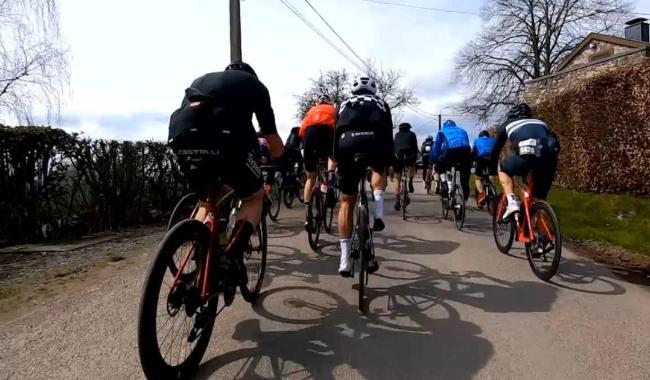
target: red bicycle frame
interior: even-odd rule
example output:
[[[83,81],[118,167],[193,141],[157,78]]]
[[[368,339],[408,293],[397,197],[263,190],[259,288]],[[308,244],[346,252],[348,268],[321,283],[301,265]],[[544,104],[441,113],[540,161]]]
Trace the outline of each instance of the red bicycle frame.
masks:
[[[226,186],[221,186],[219,194],[220,198],[215,203],[212,188],[209,189],[207,199],[199,201],[190,218],[199,220],[207,226],[210,232],[210,241],[205,259],[205,265],[203,269],[198,264],[197,273],[197,285],[201,290],[201,301],[205,302],[209,296],[208,281],[210,270],[210,265],[214,250],[214,242],[218,241],[219,227],[216,217],[224,201],[230,197],[235,191]],[[172,283],[172,290],[176,285],[193,252],[193,247],[189,247],[185,253],[184,257]]]

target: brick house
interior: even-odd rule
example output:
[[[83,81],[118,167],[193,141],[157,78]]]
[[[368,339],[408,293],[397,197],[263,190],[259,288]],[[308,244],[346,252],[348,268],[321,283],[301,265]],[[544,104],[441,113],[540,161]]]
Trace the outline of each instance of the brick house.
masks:
[[[566,57],[553,74],[532,80],[527,83],[524,98],[526,102],[534,106],[542,102],[549,97],[557,96],[575,85],[579,85],[582,80],[590,78],[604,72],[633,64],[650,64],[650,27],[645,18],[638,18],[628,22],[624,38],[596,33],[591,33]]]

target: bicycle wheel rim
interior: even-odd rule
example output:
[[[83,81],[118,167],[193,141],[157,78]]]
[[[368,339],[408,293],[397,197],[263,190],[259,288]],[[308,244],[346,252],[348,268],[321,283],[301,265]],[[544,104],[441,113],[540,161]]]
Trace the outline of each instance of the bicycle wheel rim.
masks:
[[[279,190],[276,184],[273,184],[271,191],[270,198],[271,202],[269,206],[269,216],[272,221],[276,222],[279,214],[280,206],[280,199]]]
[[[320,200],[321,196],[319,188],[315,188],[312,194],[312,197],[309,203],[309,212],[312,217],[312,227],[308,231],[308,241],[311,248],[317,253],[319,249],[318,245],[320,234],[320,230],[322,223],[320,212]]]
[[[500,194],[495,201],[496,207],[492,220],[493,228],[493,234],[495,242],[499,251],[505,254],[507,254],[511,248],[514,240],[515,230],[515,226],[511,217],[508,222],[501,221],[505,212],[507,200],[505,194]]]
[[[242,296],[249,302],[253,302],[258,298],[264,279],[267,254],[267,228],[264,216],[260,221],[255,235],[251,236],[249,249],[244,254],[244,262],[247,273],[247,283],[241,286]]]
[[[531,212],[531,225],[535,238],[533,242],[526,244],[526,252],[531,268],[537,277],[545,281],[550,280],[557,272],[561,258],[562,240],[558,219],[549,203],[538,201],[533,204]]]
[[[202,223],[192,220],[186,220],[176,225],[165,236],[147,274],[140,304],[138,328],[138,346],[142,368],[148,378],[179,377],[188,377],[194,372],[207,348],[214,323],[216,312],[216,298],[202,305],[198,302],[193,302],[191,317],[188,307],[189,292],[184,296],[172,297],[173,290],[182,290],[187,293],[194,289],[192,299],[198,301],[199,283],[192,285],[179,283],[172,289],[173,277],[168,270],[168,261],[181,250],[181,255],[197,255],[204,257],[210,239],[208,230]],[[201,318],[200,326],[190,343],[190,334],[196,327],[199,322],[197,318]],[[159,322],[159,318],[166,315],[171,318]],[[182,250],[187,244],[191,244],[190,251]],[[177,306],[171,307],[174,298],[178,301]],[[170,343],[166,346],[167,338]],[[181,344],[174,345],[174,341]],[[173,360],[175,353],[177,359]],[[182,318],[182,322],[177,321]]]
[[[454,206],[453,210],[454,214],[454,219],[457,229],[461,230],[464,224],[466,210],[464,200],[464,195],[462,189],[459,187],[457,187],[454,193]]]

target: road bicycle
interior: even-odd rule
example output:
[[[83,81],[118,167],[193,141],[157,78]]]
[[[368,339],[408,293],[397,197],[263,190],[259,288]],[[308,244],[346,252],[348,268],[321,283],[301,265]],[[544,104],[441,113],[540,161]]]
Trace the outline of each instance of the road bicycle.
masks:
[[[278,179],[276,173],[278,173],[279,167],[274,165],[262,165],[260,167],[264,179],[265,201],[265,206],[268,212],[268,216],[273,222],[277,222],[282,200],[281,192],[282,185]]]
[[[491,180],[490,176],[487,175],[480,178],[484,189],[486,198],[483,204],[479,204],[477,199],[477,205],[480,210],[485,206],[489,214],[492,215],[494,214],[495,202],[497,194],[494,185]],[[478,198],[478,192],[477,195]]]
[[[401,189],[400,194],[398,194],[399,199],[399,203],[401,207],[402,214],[403,220],[407,221],[407,210],[406,212],[407,207],[410,203],[410,199],[408,187],[409,179],[410,169],[407,163],[409,160],[402,160],[401,181]]]
[[[328,176],[327,165],[327,161],[320,160],[318,166],[318,174],[312,192],[312,196],[308,206],[309,213],[312,217],[310,225],[307,228],[309,245],[314,251],[319,252],[319,241],[321,233],[323,229],[330,234],[333,218],[335,204],[332,199],[327,199],[328,191],[334,191],[328,187],[327,176]]]
[[[154,256],[147,273],[140,302],[138,326],[138,346],[141,365],[147,378],[153,379],[190,377],[196,370],[207,348],[216,318],[234,299],[236,286],[238,286],[244,299],[251,303],[257,299],[264,280],[267,252],[267,233],[264,213],[243,255],[242,263],[245,268],[238,281],[231,281],[220,269],[219,263],[224,259],[224,252],[235,224],[237,212],[241,206],[241,202],[231,188],[217,183],[210,187],[205,197],[200,198],[189,217],[174,224],[165,235]],[[190,197],[184,197],[176,207],[187,204]],[[222,295],[224,305],[218,309],[219,295]]]
[[[433,180],[431,172],[425,168],[425,169],[422,170],[426,170],[426,175],[424,181],[425,188],[427,195],[430,195],[432,192],[432,186]]]
[[[516,182],[516,186],[521,198],[521,210],[505,219],[503,218],[507,205],[507,197],[502,193],[497,196],[496,209],[493,215],[493,231],[496,244],[500,252],[507,254],[511,248],[514,240],[524,243],[527,257],[532,270],[537,277],[545,281],[550,280],[557,272],[561,258],[562,246],[562,237],[558,219],[551,205],[542,200],[533,199],[534,187],[532,174],[524,179],[526,187]]]
[[[366,313],[365,291],[369,278],[369,274],[367,270],[369,261],[373,259],[375,255],[373,240],[373,231],[370,225],[368,199],[366,191],[366,178],[362,177],[359,182],[358,189],[359,189],[355,215],[355,223],[353,229],[350,258],[352,259],[351,272],[351,277],[354,277],[356,268],[358,268],[358,308],[360,312]],[[369,167],[367,155],[355,155],[353,161],[356,168],[362,173]]]
[[[449,211],[452,211],[452,215],[457,229],[461,230],[464,224],[466,213],[466,207],[464,193],[462,188],[459,183],[458,172],[454,165],[447,174],[447,178],[451,178],[451,188],[448,189],[448,193],[446,197],[441,194],[442,215],[444,219],[448,219]]]
[[[298,163],[295,163],[288,172],[284,173],[282,181],[282,186],[281,190],[284,203],[287,208],[291,208],[295,199],[298,199],[301,204],[304,202],[303,192],[302,191],[304,187],[304,172],[301,171]]]

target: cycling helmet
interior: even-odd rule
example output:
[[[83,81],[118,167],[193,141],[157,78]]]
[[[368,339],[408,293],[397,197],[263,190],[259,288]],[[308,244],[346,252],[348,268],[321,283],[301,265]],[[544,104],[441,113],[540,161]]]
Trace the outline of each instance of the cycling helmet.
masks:
[[[479,137],[489,137],[489,134],[487,130],[483,130],[479,133]]]
[[[456,123],[452,120],[446,120],[443,125],[443,128],[450,127],[456,127]]]
[[[508,120],[509,119],[522,118],[528,118],[532,117],[532,114],[529,106],[525,103],[521,103],[512,107],[509,111],[507,115]]]
[[[232,70],[238,70],[246,72],[256,77],[257,79],[257,75],[253,69],[250,65],[242,61],[237,61],[230,63],[225,69],[225,71]]]
[[[413,127],[408,123],[401,123],[399,126],[399,130],[402,131],[407,131],[411,129]]]
[[[352,93],[356,95],[359,94],[368,94],[375,95],[377,92],[377,84],[373,79],[366,76],[360,76],[353,81],[352,88]]]
[[[426,140],[433,140],[434,139],[432,135],[428,135],[426,138]]]
[[[330,104],[332,103],[329,96],[324,94],[323,94],[319,96],[316,103],[318,104],[322,104],[325,103]]]

